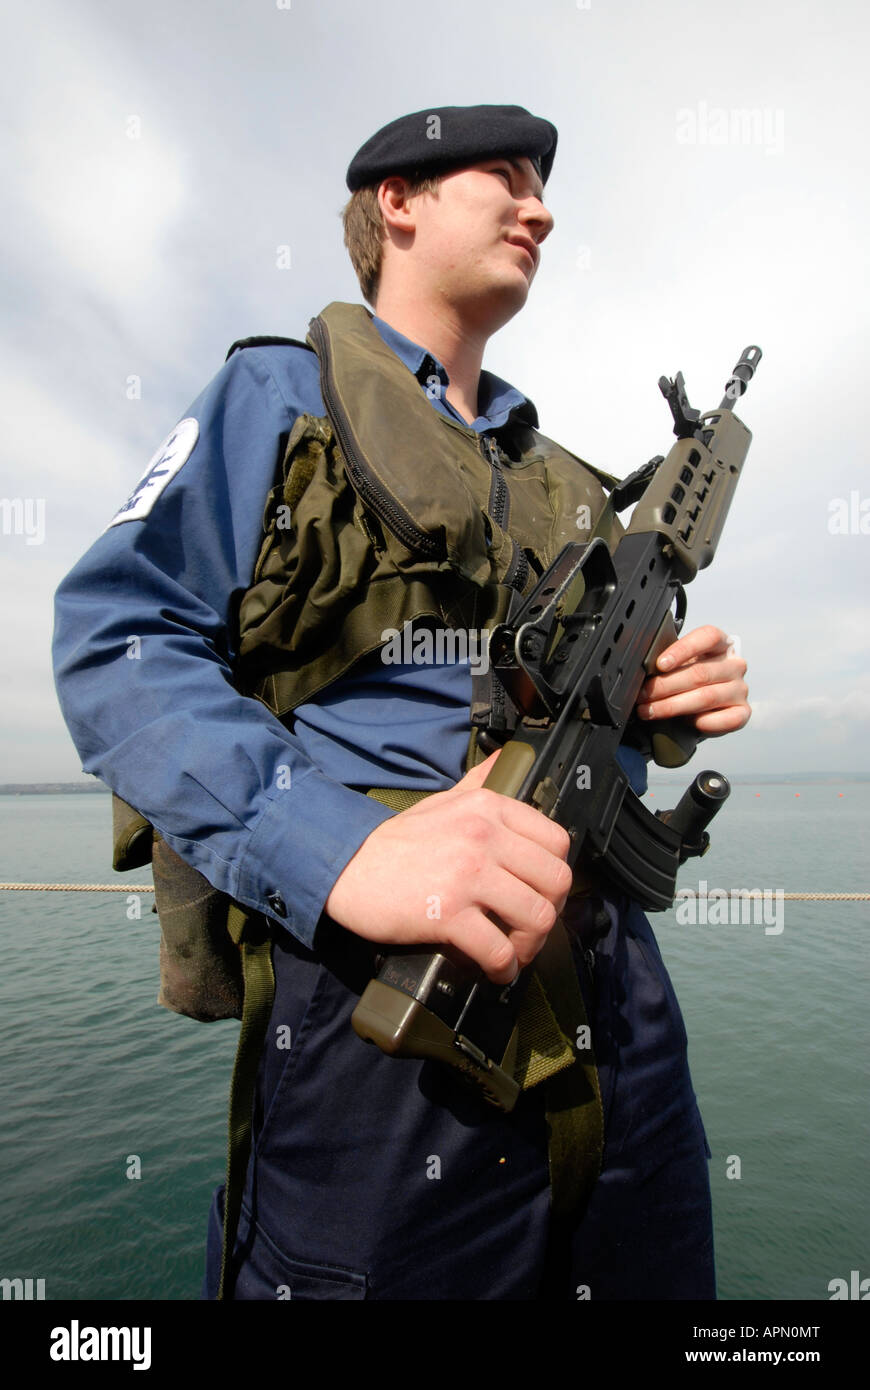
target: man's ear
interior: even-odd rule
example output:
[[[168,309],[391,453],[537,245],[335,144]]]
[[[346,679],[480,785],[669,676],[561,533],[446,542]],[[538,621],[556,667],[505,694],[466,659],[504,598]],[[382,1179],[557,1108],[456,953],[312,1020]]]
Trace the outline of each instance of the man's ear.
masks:
[[[410,185],[406,179],[398,175],[382,181],[378,189],[378,202],[385,227],[397,232],[414,232],[416,224],[414,198],[408,191]]]

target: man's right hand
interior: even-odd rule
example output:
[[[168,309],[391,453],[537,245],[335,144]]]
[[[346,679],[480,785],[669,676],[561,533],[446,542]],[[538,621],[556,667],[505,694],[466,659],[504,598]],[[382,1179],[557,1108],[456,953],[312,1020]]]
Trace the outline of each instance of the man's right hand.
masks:
[[[572,873],[566,861],[570,843],[568,832],[533,807],[482,787],[499,753],[495,753],[448,791],[429,796],[410,809],[387,819],[368,836],[336,882],[324,906],[330,917],[357,935],[384,945],[436,944],[453,946],[472,959],[494,983],[508,983],[539,953],[572,887]]]

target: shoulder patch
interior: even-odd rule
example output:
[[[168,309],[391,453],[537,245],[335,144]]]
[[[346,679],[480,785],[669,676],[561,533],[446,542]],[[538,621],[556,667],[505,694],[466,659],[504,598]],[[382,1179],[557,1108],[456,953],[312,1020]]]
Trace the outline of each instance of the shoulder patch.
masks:
[[[109,527],[128,521],[144,518],[150,513],[153,504],[173,477],[177,474],[192,452],[199,436],[199,426],[196,418],[188,417],[179,422],[152,457],[144,474],[125,503],[109,523]]]

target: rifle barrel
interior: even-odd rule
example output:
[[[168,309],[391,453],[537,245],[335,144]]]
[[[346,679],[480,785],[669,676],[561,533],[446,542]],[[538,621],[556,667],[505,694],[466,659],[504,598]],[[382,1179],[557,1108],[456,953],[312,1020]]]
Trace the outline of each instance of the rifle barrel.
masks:
[[[758,346],[752,345],[745,348],[733,370],[732,374],[725,388],[725,393],[719,407],[720,410],[733,410],[734,404],[745,392],[753,376],[762,355],[762,350]]]

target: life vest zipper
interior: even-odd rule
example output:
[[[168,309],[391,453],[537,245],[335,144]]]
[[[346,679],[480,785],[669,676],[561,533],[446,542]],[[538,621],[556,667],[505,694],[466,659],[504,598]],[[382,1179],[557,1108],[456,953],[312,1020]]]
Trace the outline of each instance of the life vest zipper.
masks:
[[[492,474],[488,508],[489,513],[502,530],[507,530],[510,511],[510,497],[498,453],[496,442],[492,437],[484,434],[481,438],[481,446],[484,456],[490,464]]]
[[[483,434],[481,438],[481,449],[490,464],[492,475],[488,507],[489,514],[503,532],[507,533],[510,514],[510,493],[505,479],[496,441],[493,437]],[[502,582],[520,592],[524,590],[529,574],[529,561],[514,539],[510,536],[512,547],[512,557],[506,573]]]

